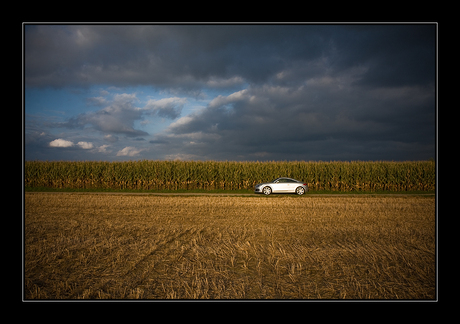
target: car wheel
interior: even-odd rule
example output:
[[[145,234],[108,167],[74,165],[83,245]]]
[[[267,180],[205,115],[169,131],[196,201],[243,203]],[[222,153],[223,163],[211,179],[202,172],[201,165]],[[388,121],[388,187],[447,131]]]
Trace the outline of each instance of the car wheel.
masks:
[[[263,191],[264,194],[268,196],[269,195],[273,192],[272,191],[270,187],[266,186],[267,187],[264,187],[262,191]]]
[[[301,195],[303,195],[305,193],[305,189],[302,187],[297,187],[296,190],[296,194]]]

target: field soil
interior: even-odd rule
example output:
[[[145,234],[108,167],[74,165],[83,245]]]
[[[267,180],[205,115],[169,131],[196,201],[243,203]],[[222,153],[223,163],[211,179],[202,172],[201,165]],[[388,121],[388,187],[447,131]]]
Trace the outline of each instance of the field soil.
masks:
[[[54,193],[26,192],[24,224],[24,299],[432,299],[436,299],[435,216],[435,198],[431,196],[298,197],[294,196],[246,197],[222,196],[178,196],[77,193]]]

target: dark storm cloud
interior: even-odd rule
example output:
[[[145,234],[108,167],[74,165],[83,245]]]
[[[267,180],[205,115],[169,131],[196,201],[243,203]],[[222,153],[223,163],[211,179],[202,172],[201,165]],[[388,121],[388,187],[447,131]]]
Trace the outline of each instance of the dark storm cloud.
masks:
[[[338,25],[243,25],[141,26],[40,26],[26,26],[25,43],[26,84],[32,86],[44,86],[87,85],[98,83],[121,85],[148,84],[160,86],[189,88],[201,86],[212,77],[227,78],[239,76],[251,83],[263,83],[273,79],[276,74],[285,71],[291,71],[290,81],[302,81],[308,75],[326,72],[314,67],[317,60],[328,61],[329,73],[357,67],[367,68],[363,78],[357,81],[364,84],[387,85],[421,84],[433,81],[434,71],[435,25],[411,25],[407,26],[367,25],[342,26]]]
[[[174,121],[165,132],[154,134],[147,142],[151,146],[137,153],[163,158],[248,160],[331,159],[426,159],[434,156],[435,106],[436,24],[418,25],[231,25],[76,26],[25,26],[25,87],[84,87],[99,84],[122,86],[150,85],[177,94],[203,96],[204,90],[229,89],[239,86],[232,95],[216,95],[202,110],[186,116],[182,116],[182,109],[187,100],[179,97],[150,101],[143,108],[135,108],[133,99],[108,104],[103,97],[89,98],[87,103],[106,108],[73,116],[63,126],[70,128],[90,127],[105,134],[118,134],[133,137],[149,135],[135,128],[134,123],[149,114]]]
[[[252,40],[246,36],[247,27],[241,26],[33,26],[26,30],[26,83],[35,86],[47,86],[84,85],[96,83],[107,83],[119,85],[148,84],[163,86],[171,86],[192,87],[197,86],[197,82],[206,80],[211,76],[225,77],[243,71],[248,75],[255,74],[253,78],[260,78],[259,74],[268,69],[259,62],[262,53],[253,53]]]
[[[418,88],[388,89],[372,92],[367,90],[351,88],[339,80],[314,80],[296,89],[276,86],[251,87],[226,97],[217,97],[201,112],[178,120],[169,127],[167,136],[157,136],[153,143],[158,150],[165,149],[172,155],[185,156],[196,159],[260,160],[281,159],[293,160],[364,159],[401,159],[420,158],[434,150],[433,135],[433,131],[434,109],[434,93]],[[355,97],[361,98],[359,105],[352,106]]]
[[[345,66],[367,65],[368,69],[359,83],[363,85],[378,86],[390,86],[421,85],[433,83],[435,78],[435,68],[436,30],[434,25],[386,25],[382,26],[369,26],[365,28],[349,27],[344,29],[347,36],[342,38],[336,37],[337,47],[349,52],[338,61]]]

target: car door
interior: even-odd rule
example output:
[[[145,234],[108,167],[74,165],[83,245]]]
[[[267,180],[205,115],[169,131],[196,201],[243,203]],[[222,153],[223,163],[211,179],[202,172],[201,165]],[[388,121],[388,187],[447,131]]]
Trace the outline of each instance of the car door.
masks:
[[[289,192],[295,192],[295,190],[297,187],[298,183],[295,181],[291,179],[286,179],[286,191]]]
[[[283,179],[275,179],[270,185],[271,188],[273,193],[282,192],[283,190],[282,191],[283,182],[279,182]]]
[[[275,192],[285,192],[289,191],[289,184],[287,179],[277,179],[274,183],[272,187],[272,191]]]

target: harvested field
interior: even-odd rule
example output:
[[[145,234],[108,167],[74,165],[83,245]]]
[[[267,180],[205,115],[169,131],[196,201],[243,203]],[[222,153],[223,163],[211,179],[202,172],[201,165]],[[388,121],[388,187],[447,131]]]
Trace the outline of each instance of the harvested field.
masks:
[[[432,299],[436,299],[435,218],[435,197],[315,197],[275,196],[271,197],[169,196],[73,193],[26,193],[24,227],[24,299]]]

